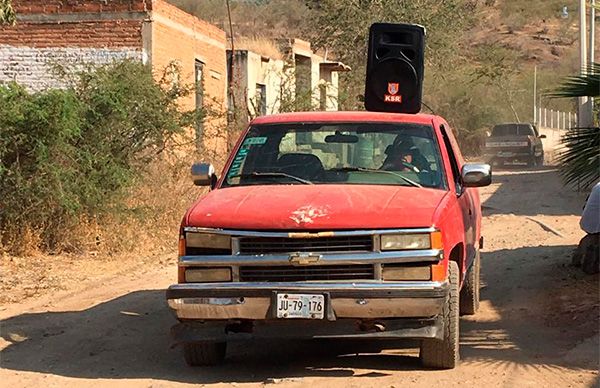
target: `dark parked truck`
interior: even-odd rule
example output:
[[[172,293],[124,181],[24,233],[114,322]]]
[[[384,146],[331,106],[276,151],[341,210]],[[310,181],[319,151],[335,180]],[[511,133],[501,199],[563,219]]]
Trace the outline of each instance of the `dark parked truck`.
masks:
[[[182,345],[188,365],[216,364],[224,359],[227,341],[254,338],[361,338],[373,340],[408,338],[420,340],[420,356],[424,365],[437,368],[453,368],[459,358],[459,314],[474,314],[479,304],[479,252],[482,245],[480,200],[476,187],[491,183],[490,165],[465,163],[448,123],[439,116],[364,112],[314,112],[273,115],[255,119],[243,134],[219,178],[210,164],[194,164],[191,174],[196,185],[210,185],[211,191],[192,205],[183,219],[179,239],[178,283],[167,289],[166,300],[180,322],[171,329],[175,342]]]
[[[500,124],[493,127],[490,136],[486,139],[485,146],[485,154],[488,161],[494,165],[503,165],[509,163],[525,163],[529,166],[534,166],[543,165],[544,159],[544,152],[541,139],[546,135],[539,135],[537,128],[534,125],[526,123],[509,123],[507,124]]]

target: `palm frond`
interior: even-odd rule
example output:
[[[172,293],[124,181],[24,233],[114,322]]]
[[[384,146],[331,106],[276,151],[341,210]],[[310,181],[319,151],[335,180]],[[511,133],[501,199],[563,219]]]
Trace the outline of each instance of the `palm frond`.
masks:
[[[566,183],[571,184],[577,183],[582,187],[588,187],[597,182],[600,178],[600,128],[596,127],[594,128],[574,128],[570,130],[561,138],[561,142],[564,147],[558,158],[560,163],[560,171]]]
[[[559,87],[554,91],[547,95],[551,97],[580,97],[585,96],[596,97],[600,96],[600,63],[592,63],[584,69],[580,75],[567,77]]]

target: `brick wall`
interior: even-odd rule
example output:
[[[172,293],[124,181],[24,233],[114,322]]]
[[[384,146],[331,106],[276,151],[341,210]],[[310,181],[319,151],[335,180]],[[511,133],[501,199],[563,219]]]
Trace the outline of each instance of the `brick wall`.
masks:
[[[16,26],[0,26],[0,82],[16,81],[34,90],[61,86],[61,80],[56,77],[54,69],[58,64],[73,69],[81,68],[87,63],[104,64],[127,58],[144,61],[145,55],[143,48],[143,25],[151,4],[146,0],[77,1],[73,0],[12,0],[18,18]]]
[[[195,85],[195,60],[204,63],[203,71],[204,104],[209,107],[212,114],[205,122],[202,140],[204,148],[211,151],[211,155],[207,155],[208,159],[222,157],[226,150],[226,143],[225,132],[226,120],[225,113],[227,73],[226,54],[226,36],[224,31],[181,10],[162,0],[152,0],[152,66],[158,73],[174,61],[181,69],[180,82],[189,85]],[[195,107],[196,101],[194,94],[181,101],[183,107],[190,108]]]
[[[201,61],[204,65],[204,89],[206,93],[205,101],[208,98],[216,99],[221,105],[225,102],[226,90],[226,59],[225,48],[226,42],[225,32],[216,27],[189,14],[161,0],[155,0],[153,4],[152,19],[152,65],[156,70],[163,69],[172,62],[177,63],[181,68],[182,81],[190,84],[194,84],[194,70],[195,60]],[[193,107],[196,99],[192,96],[184,102],[188,107]]]
[[[109,47],[114,48],[125,47],[142,48],[142,20],[108,20],[106,21],[93,21],[64,23],[54,22],[18,22],[17,25],[0,27],[0,44],[28,47],[99,47],[104,48]]]
[[[114,12],[137,11],[147,11],[152,9],[151,0],[12,0],[12,4],[17,14],[39,14],[62,13],[87,12]]]

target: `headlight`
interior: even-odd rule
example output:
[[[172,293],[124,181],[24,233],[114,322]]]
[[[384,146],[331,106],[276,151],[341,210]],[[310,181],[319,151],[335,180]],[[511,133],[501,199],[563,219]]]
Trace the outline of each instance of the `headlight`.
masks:
[[[430,249],[442,249],[442,245],[441,232],[437,231],[432,233],[397,234],[381,235],[381,250],[387,251],[388,250],[407,250]]]
[[[200,248],[223,249],[231,249],[231,237],[227,235],[214,234],[208,233],[197,233],[189,232],[185,234],[186,246],[189,247]]]
[[[431,245],[430,240],[430,234],[400,234],[398,235],[381,235],[381,250],[402,250],[425,249],[429,249]]]

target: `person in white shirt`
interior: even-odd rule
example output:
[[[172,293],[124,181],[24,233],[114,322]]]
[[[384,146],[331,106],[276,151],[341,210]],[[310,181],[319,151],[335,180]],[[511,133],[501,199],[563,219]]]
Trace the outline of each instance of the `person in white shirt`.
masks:
[[[589,234],[593,234],[600,233],[600,182],[598,182],[593,188],[588,198],[582,214],[580,222],[580,226],[585,232]]]
[[[600,272],[600,182],[593,187],[585,205],[580,222],[581,229],[587,233],[585,237],[581,239],[572,259],[573,266],[581,266],[584,272],[591,274]]]

